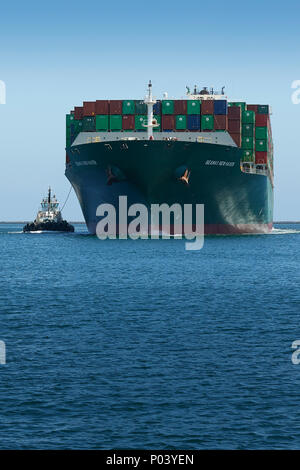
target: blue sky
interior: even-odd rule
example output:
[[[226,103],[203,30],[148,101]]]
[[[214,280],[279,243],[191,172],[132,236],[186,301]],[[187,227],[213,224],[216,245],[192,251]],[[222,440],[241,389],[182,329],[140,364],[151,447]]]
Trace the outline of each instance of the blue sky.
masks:
[[[7,83],[6,105],[0,105],[0,159],[1,163],[0,184],[0,220],[28,220],[34,217],[41,197],[50,183],[62,203],[69,191],[69,184],[64,175],[65,151],[65,114],[84,100],[142,98],[149,78],[153,81],[154,94],[159,98],[165,90],[172,97],[183,97],[186,86],[194,84],[212,86],[217,89],[225,85],[228,96],[232,99],[242,99],[250,103],[269,103],[273,109],[272,123],[275,149],[275,220],[300,220],[300,158],[299,139],[300,105],[291,103],[292,81],[300,79],[300,3],[295,1],[275,4],[270,0],[245,2],[239,1],[191,3],[164,1],[143,2],[59,1],[47,2],[10,2],[0,7],[0,79]],[[73,192],[63,215],[70,220],[82,220],[81,210]]]

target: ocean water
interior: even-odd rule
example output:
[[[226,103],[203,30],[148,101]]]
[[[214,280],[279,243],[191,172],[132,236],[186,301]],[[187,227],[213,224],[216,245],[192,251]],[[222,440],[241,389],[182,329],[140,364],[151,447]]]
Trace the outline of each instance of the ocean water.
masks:
[[[0,339],[6,343],[6,365],[0,365],[0,449],[300,449],[300,366],[292,363],[292,343],[300,338],[300,225],[280,225],[269,235],[206,237],[202,251],[184,251],[184,240],[100,240],[87,234],[84,226],[76,226],[75,234],[21,234],[21,225],[3,224],[0,228]]]

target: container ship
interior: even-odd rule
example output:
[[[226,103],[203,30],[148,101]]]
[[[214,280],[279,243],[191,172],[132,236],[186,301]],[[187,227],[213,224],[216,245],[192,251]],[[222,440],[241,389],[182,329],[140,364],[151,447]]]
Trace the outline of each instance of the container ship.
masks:
[[[227,234],[266,233],[272,230],[273,220],[273,144],[270,118],[271,110],[268,104],[248,104],[243,101],[229,101],[223,89],[219,92],[205,87],[199,90],[196,86],[192,92],[188,89],[184,99],[169,99],[166,92],[159,101],[152,96],[152,86],[150,81],[145,100],[100,100],[83,102],[82,106],[76,106],[66,117],[66,175],[76,192],[89,232],[95,235],[97,224],[101,218],[96,215],[97,207],[105,202],[111,204],[118,210],[119,196],[127,196],[128,205],[141,203],[149,207],[153,204],[199,204],[204,204],[204,234]],[[170,233],[181,232],[174,219],[170,227]]]

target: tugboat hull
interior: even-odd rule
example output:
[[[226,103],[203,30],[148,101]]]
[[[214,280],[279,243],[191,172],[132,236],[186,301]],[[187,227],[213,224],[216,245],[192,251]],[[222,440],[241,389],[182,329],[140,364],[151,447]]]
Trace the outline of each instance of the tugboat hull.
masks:
[[[23,228],[23,232],[26,233],[51,233],[55,232],[59,233],[70,232],[74,232],[74,227],[66,222],[67,221],[63,221],[59,223],[50,222],[46,223],[30,223],[24,226]]]

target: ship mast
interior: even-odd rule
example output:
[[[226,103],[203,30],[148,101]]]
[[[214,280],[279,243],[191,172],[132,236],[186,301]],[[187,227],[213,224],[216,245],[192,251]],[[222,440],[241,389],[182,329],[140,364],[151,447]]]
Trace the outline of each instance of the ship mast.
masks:
[[[148,86],[148,95],[146,96],[144,101],[147,106],[147,110],[148,124],[144,127],[147,127],[147,134],[148,140],[152,140],[153,138],[153,127],[157,127],[158,126],[153,123],[153,106],[156,102],[152,95],[152,84],[150,79]]]
[[[50,212],[51,196],[51,188],[49,185],[48,194],[48,215]]]

